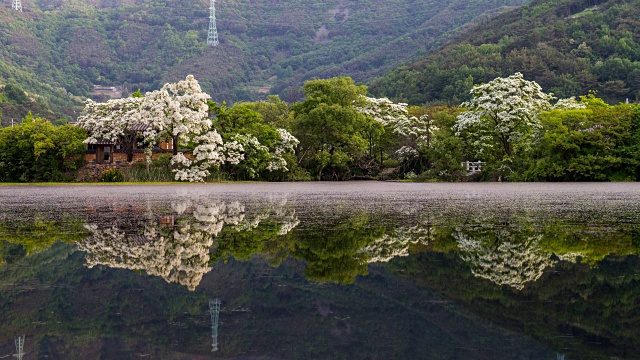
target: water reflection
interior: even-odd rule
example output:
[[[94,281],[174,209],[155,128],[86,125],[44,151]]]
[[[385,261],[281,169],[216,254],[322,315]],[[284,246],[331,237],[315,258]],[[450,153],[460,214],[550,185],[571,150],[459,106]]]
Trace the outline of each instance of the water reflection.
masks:
[[[487,279],[499,285],[508,285],[517,289],[523,289],[526,283],[539,279],[546,268],[554,266],[556,262],[551,257],[551,253],[543,252],[538,243],[542,235],[518,239],[514,237],[511,241],[500,240],[488,242],[478,237],[471,237],[462,232],[456,232],[455,236],[460,252],[460,256],[469,266],[476,277]]]
[[[86,267],[91,268],[97,265],[134,270],[143,270],[149,275],[158,276],[169,282],[178,283],[185,286],[190,290],[195,290],[204,275],[210,271],[210,251],[217,237],[225,228],[234,233],[251,233],[265,222],[278,225],[277,236],[284,236],[300,223],[295,214],[295,210],[284,201],[259,208],[257,212],[248,214],[245,206],[236,201],[228,203],[222,202],[203,204],[195,203],[189,200],[171,202],[172,212],[160,214],[147,213],[143,221],[137,220],[138,229],[131,222],[122,224],[123,229],[112,224],[104,213],[99,217],[100,223],[91,223],[84,225],[90,235],[84,239],[77,242],[78,249],[86,253]]]
[[[552,358],[556,352],[570,358],[626,358],[640,350],[638,301],[640,290],[640,222],[633,206],[627,210],[604,208],[601,213],[593,209],[565,211],[546,212],[492,204],[468,211],[462,206],[385,201],[308,200],[284,196],[178,194],[170,196],[102,199],[67,205],[73,212],[30,210],[29,216],[0,214],[0,356],[16,352],[13,339],[1,334],[27,334],[30,349],[38,349],[39,357],[61,358],[70,348],[87,358],[135,358],[148,355],[164,359],[181,351],[199,356],[241,357],[256,354],[278,358],[396,358],[495,358],[505,354],[515,358]],[[104,343],[101,353],[92,353],[86,344],[98,340]]]
[[[140,271],[195,290],[205,274],[211,271],[211,264],[232,259],[249,261],[255,256],[262,256],[274,267],[289,257],[305,262],[304,273],[310,281],[349,284],[368,273],[368,264],[389,262],[396,258],[420,252],[453,253],[460,257],[473,276],[519,290],[536,281],[561,261],[585,263],[594,266],[611,254],[622,256],[638,254],[638,225],[634,223],[604,226],[550,219],[532,219],[525,214],[495,213],[476,218],[449,218],[435,222],[429,212],[398,222],[381,221],[390,216],[363,209],[336,208],[326,215],[320,209],[321,220],[307,218],[304,223],[299,219],[295,203],[283,198],[258,202],[229,201],[188,197],[180,197],[171,201],[166,209],[151,208],[148,203],[125,207],[115,206],[87,209],[86,222],[81,232],[77,220],[65,222],[48,222],[37,218],[32,224],[22,223],[4,231],[14,235],[0,247],[0,266],[50,246],[59,238],[76,244],[78,249],[86,253],[86,266],[91,269],[97,265]],[[76,241],[80,233],[86,237]]]

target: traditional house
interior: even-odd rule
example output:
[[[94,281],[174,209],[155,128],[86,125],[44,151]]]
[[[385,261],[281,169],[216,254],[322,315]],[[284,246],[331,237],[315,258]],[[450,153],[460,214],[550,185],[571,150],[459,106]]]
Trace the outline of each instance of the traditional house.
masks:
[[[88,163],[99,164],[107,164],[137,161],[143,161],[147,158],[144,152],[145,147],[142,143],[142,138],[141,133],[147,129],[147,125],[137,125],[131,127],[125,136],[123,136],[115,142],[98,142],[94,144],[88,144],[87,153],[84,160]],[[164,141],[154,147],[154,153],[171,153],[174,151],[173,140],[170,138]]]

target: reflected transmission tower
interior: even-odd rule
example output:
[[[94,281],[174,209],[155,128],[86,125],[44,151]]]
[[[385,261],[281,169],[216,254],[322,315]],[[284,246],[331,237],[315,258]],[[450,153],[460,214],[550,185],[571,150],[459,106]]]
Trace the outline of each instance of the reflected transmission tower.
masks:
[[[22,9],[21,0],[13,0],[12,3],[12,9],[22,12]]]
[[[22,360],[23,359],[23,355],[25,354],[23,350],[24,346],[25,336],[21,336],[23,337],[19,337],[15,340],[16,350],[17,353],[12,356],[16,357],[18,360]]]
[[[216,22],[215,0],[211,0],[210,11],[210,20],[207,40],[207,44],[210,45],[217,46],[219,43]]]
[[[218,325],[220,306],[221,302],[219,298],[212,300],[210,298],[209,302],[210,312],[212,324],[212,352],[218,351]]]

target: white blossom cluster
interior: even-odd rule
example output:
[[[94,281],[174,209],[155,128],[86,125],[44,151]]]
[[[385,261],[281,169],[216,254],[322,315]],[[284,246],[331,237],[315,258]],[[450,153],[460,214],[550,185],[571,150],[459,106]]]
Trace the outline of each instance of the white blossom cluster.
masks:
[[[433,230],[428,224],[420,224],[410,227],[403,227],[393,230],[390,234],[386,234],[381,238],[377,239],[372,243],[363,248],[362,252],[368,255],[368,263],[383,262],[388,262],[394,258],[408,256],[409,254],[409,246],[418,244],[429,245],[433,235]]]
[[[283,155],[294,151],[299,142],[294,136],[284,129],[277,129],[280,137],[279,141],[274,145],[273,149],[261,144],[255,136],[244,134],[236,134],[225,148],[228,162],[236,165],[246,159],[250,159],[250,162],[243,162],[251,177],[256,177],[258,170],[258,164],[264,161],[266,164],[265,168],[271,172],[280,170],[288,172],[287,163]]]
[[[538,244],[542,235],[530,237],[517,242],[502,241],[496,246],[485,245],[482,240],[469,236],[461,230],[453,234],[457,241],[461,258],[468,263],[474,276],[489,280],[499,285],[507,285],[521,291],[527,283],[536,281],[543,275],[545,268],[555,266],[556,261],[552,259],[551,254],[543,251]]]
[[[285,235],[300,224],[293,208],[286,205],[286,201],[278,204],[268,204],[261,212],[254,216],[248,216],[244,205],[237,201],[226,203],[222,201],[207,202],[204,206],[201,201],[194,202],[189,199],[173,202],[171,208],[180,215],[193,208],[193,218],[179,218],[176,226],[167,228],[152,220],[148,222],[142,235],[130,235],[115,227],[99,228],[96,224],[84,225],[91,235],[77,243],[79,250],[86,252],[86,266],[90,268],[97,265],[134,270],[143,270],[149,275],[162,277],[165,281],[179,283],[193,291],[199,284],[203,276],[211,270],[208,264],[210,257],[210,250],[225,225],[238,232],[254,231],[261,222],[273,216],[283,223],[277,235]]]
[[[402,146],[400,149],[396,150],[395,155],[396,157],[401,163],[409,161],[419,156],[419,151],[412,147],[408,146]]]
[[[428,115],[423,115],[419,117],[414,116],[398,120],[394,129],[394,133],[398,134],[405,137],[415,139],[415,141],[419,147],[424,148],[431,146],[431,144],[429,140],[432,135],[440,129],[429,120]]]
[[[203,91],[192,74],[182,81],[166,84],[159,90],[147,93],[143,98],[131,98],[111,100],[105,103],[98,103],[88,100],[83,113],[78,120],[80,126],[89,130],[90,135],[86,143],[108,142],[115,143],[133,128],[138,129],[143,138],[147,160],[151,160],[153,147],[163,140],[176,139],[174,146],[186,145],[190,142],[195,142],[192,159],[180,153],[172,157],[171,162],[176,181],[203,182],[210,174],[209,169],[227,163],[237,166],[249,156],[255,156],[267,163],[266,168],[270,171],[282,170],[288,171],[283,154],[294,151],[299,141],[284,129],[278,129],[280,140],[272,151],[257,140],[254,136],[238,134],[230,142],[224,143],[216,130],[211,130],[212,122],[209,118],[207,101],[211,97]],[[258,171],[249,165],[250,175],[255,176]]]
[[[537,115],[542,111],[551,109],[550,101],[554,98],[551,94],[545,94],[536,82],[524,80],[522,73],[517,73],[507,78],[497,78],[488,83],[474,87],[470,92],[472,100],[462,103],[461,107],[469,109],[457,115],[457,123],[452,127],[458,137],[463,131],[468,130],[475,139],[474,144],[482,150],[486,150],[492,147],[492,142],[496,136],[505,140],[509,145],[524,141],[532,131],[541,127]]]
[[[178,283],[185,286],[193,292],[205,274],[212,269],[208,266],[209,256],[209,250],[213,243],[212,238],[203,236],[197,233],[191,233],[188,226],[179,228],[164,236],[154,227],[146,229],[144,236],[134,237],[126,236],[123,231],[114,228],[100,229],[94,225],[86,225],[91,235],[83,240],[77,243],[79,250],[86,252],[86,266],[90,268],[97,265],[105,265],[112,268],[119,268],[133,270],[143,270],[149,275],[162,277],[165,281]]]
[[[553,107],[552,109],[554,110],[558,109],[559,110],[569,110],[582,109],[586,109],[587,107],[584,103],[577,101],[575,97],[570,97],[572,98],[560,99],[559,99]]]
[[[193,159],[188,159],[184,154],[180,153],[172,157],[171,162],[176,180],[195,182],[202,182],[210,173],[208,169],[214,166],[219,166],[225,162],[225,150],[221,136],[214,130],[196,137],[192,140],[198,144],[193,151]]]
[[[245,159],[244,152],[244,147],[237,140],[233,140],[233,141],[225,143],[223,151],[227,162],[233,165],[238,165],[241,161]]]
[[[407,103],[394,103],[387,98],[374,98],[363,96],[361,96],[364,101],[364,107],[356,107],[356,110],[363,114],[371,117],[386,127],[395,128],[397,123],[403,119],[408,119]]]
[[[82,113],[77,120],[78,126],[87,130],[90,137],[83,141],[89,144],[93,144],[101,142],[116,143],[133,127],[147,124],[134,115],[139,111],[143,98],[125,98],[109,100],[105,103],[97,103],[89,99],[85,103],[85,107]]]
[[[174,83],[165,84],[161,89],[145,94],[140,111],[137,114],[141,121],[147,122],[150,126],[148,131],[144,131],[145,137],[149,142],[157,143],[161,140],[172,137],[177,137],[179,143],[174,146],[185,145],[191,140],[191,136],[196,136],[206,133],[211,127],[212,123],[208,116],[208,108],[207,101],[211,97],[203,92],[198,82],[193,75],[188,75],[185,80]]]
[[[280,136],[280,140],[275,146],[275,150],[270,153],[270,157],[269,162],[267,166],[267,170],[271,172],[279,170],[288,171],[287,164],[286,160],[282,157],[286,153],[290,153],[295,151],[295,149],[299,143],[299,140],[286,130],[279,128],[277,130]]]
[[[418,156],[419,150],[431,146],[431,138],[433,134],[439,130],[426,115],[418,117],[409,115],[406,103],[394,103],[386,98],[372,98],[363,96],[364,107],[355,107],[359,112],[372,118],[394,133],[409,140],[410,145],[406,145],[396,151],[396,157],[401,163]]]

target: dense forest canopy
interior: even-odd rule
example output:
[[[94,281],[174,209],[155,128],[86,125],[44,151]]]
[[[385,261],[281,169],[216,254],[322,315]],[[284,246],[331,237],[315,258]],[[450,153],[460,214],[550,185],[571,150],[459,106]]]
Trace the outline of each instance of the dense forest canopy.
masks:
[[[75,118],[83,100],[91,95],[94,85],[123,86],[128,93],[140,88],[143,92],[158,89],[165,83],[182,79],[188,74],[195,74],[214,101],[256,100],[272,93],[288,101],[298,100],[303,94],[299,91],[304,80],[349,75],[359,82],[366,82],[407,61],[427,52],[470,24],[528,2],[524,0],[488,0],[469,2],[460,0],[428,1],[393,0],[349,1],[221,1],[217,2],[217,25],[221,45],[210,48],[206,43],[209,20],[209,1],[184,2],[175,0],[113,1],[81,0],[23,0],[23,13],[12,10],[8,1],[0,5],[0,84],[18,84],[36,101],[49,106],[60,117]]]
[[[559,98],[582,95],[592,90],[598,91],[598,95],[611,103],[628,100],[637,101],[640,97],[640,2],[615,0],[540,0],[496,17],[461,35],[447,46],[417,62],[390,72],[383,79],[372,86],[371,90],[374,94],[388,96],[398,101],[404,101],[412,104],[439,103],[459,104],[469,98],[469,91],[474,84],[486,83],[497,77],[509,76],[515,72],[522,72],[527,79],[537,81],[546,92],[554,93]]]

